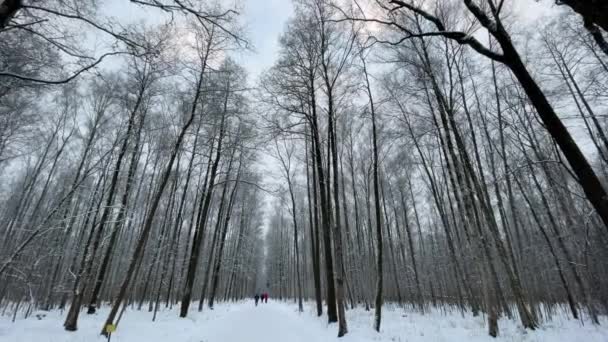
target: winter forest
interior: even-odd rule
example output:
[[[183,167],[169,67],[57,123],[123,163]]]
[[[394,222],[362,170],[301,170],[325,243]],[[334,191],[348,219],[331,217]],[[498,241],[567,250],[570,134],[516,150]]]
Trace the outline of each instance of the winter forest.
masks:
[[[334,341],[343,336],[349,341],[489,341],[493,338],[523,341],[607,341],[608,333],[608,2],[593,0],[291,0],[289,14],[266,13],[281,24],[277,35],[258,37],[247,10],[261,1],[167,0],[0,0],[0,341],[88,341],[115,338],[119,341],[234,341],[226,334],[242,329],[237,341]],[[263,68],[251,68],[250,58],[267,52]],[[275,50],[263,52],[254,42],[269,39]],[[253,304],[254,294],[269,293],[270,303]],[[260,323],[275,329],[262,339],[256,335]]]

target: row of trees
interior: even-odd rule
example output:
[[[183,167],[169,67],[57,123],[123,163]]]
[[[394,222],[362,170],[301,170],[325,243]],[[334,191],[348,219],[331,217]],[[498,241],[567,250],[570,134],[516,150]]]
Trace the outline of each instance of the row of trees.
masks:
[[[286,296],[315,298],[320,316],[325,302],[329,322],[339,321],[338,337],[347,333],[345,309],[362,304],[375,310],[374,328],[380,331],[382,306],[385,299],[424,312],[432,307],[447,306],[476,315],[482,312],[487,316],[489,334],[497,337],[499,317],[518,319],[525,328],[533,329],[563,307],[574,319],[588,319],[599,325],[598,316],[608,312],[605,271],[608,250],[606,185],[608,168],[605,111],[607,60],[596,40],[579,22],[578,17],[568,12],[538,27],[536,32],[510,30],[519,20],[508,1],[433,1],[420,8],[410,1],[358,2],[352,5],[319,0],[295,1],[295,14],[282,34],[278,61],[260,80],[261,107],[274,114],[266,123],[275,133],[276,147],[272,150],[281,164],[288,195],[278,200],[267,240],[272,261],[267,274],[274,293]]]
[[[0,100],[2,123],[0,127],[0,168],[3,178],[0,202],[0,307],[15,315],[23,308],[28,316],[35,309],[66,309],[65,330],[75,331],[83,306],[90,315],[104,302],[112,305],[102,333],[108,324],[117,324],[126,307],[147,308],[154,320],[159,308],[181,304],[181,317],[187,316],[190,303],[198,300],[198,310],[219,300],[234,300],[249,296],[256,286],[256,270],[262,259],[261,233],[263,192],[256,167],[258,138],[247,96],[246,71],[229,57],[232,50],[244,48],[235,12],[216,5],[202,6],[180,1],[169,3],[136,1],[139,5],[156,7],[174,14],[189,14],[167,24],[121,26],[98,14],[92,2],[90,7],[69,1],[49,2],[45,8],[18,0],[18,7],[7,20],[2,17],[2,69]],[[86,35],[102,35],[101,39],[111,38],[111,50],[98,58],[86,54],[86,48],[77,44],[68,25],[74,25]],[[112,56],[112,69],[95,68],[106,56]],[[75,63],[74,69],[61,67]],[[61,30],[65,36],[52,35]]]

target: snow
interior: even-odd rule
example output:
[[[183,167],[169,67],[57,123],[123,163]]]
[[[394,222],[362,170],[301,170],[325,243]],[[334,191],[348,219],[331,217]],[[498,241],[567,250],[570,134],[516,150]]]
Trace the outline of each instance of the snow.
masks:
[[[349,333],[342,339],[336,338],[337,326],[326,324],[326,317],[315,317],[312,303],[307,304],[304,313],[298,313],[294,302],[271,302],[255,307],[252,302],[219,303],[213,311],[206,309],[200,313],[193,310],[186,319],[178,319],[178,307],[160,312],[155,322],[151,322],[152,314],[146,311],[128,310],[110,341],[117,342],[159,342],[163,341],[192,342],[318,342],[330,341],[352,342],[375,341],[379,342],[458,341],[512,341],[539,342],[550,341],[603,342],[608,341],[608,320],[603,318],[600,327],[567,319],[565,315],[559,315],[536,331],[523,331],[516,322],[505,319],[499,320],[500,335],[496,340],[487,336],[483,317],[462,316],[459,311],[445,312],[436,309],[424,315],[389,307],[384,308],[381,333],[376,333],[372,328],[373,312],[361,308],[347,311]],[[19,318],[12,324],[10,316],[0,316],[0,342],[74,342],[105,341],[98,333],[109,309],[105,308],[94,315],[81,314],[78,332],[65,332],[62,327],[64,313],[57,311],[36,313],[27,319]],[[46,315],[38,320],[36,314]]]

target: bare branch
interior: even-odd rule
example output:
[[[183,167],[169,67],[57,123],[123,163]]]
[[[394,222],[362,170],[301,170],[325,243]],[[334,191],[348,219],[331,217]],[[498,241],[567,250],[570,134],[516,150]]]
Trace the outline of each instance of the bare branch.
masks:
[[[83,73],[87,71],[92,69],[101,63],[106,57],[119,55],[124,54],[130,54],[127,52],[122,52],[109,52],[102,55],[94,62],[80,69],[67,78],[58,80],[47,80],[30,77],[16,74],[8,72],[0,72],[0,78],[2,77],[15,78],[20,80],[32,82],[36,83],[51,84],[63,84],[67,83],[76,78]]]

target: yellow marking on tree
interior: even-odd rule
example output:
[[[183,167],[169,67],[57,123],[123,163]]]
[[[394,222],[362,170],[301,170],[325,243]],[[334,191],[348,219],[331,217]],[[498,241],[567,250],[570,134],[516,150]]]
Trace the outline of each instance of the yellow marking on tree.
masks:
[[[105,330],[106,332],[111,334],[112,333],[116,331],[116,325],[112,324],[108,324],[107,326],[106,324]]]

